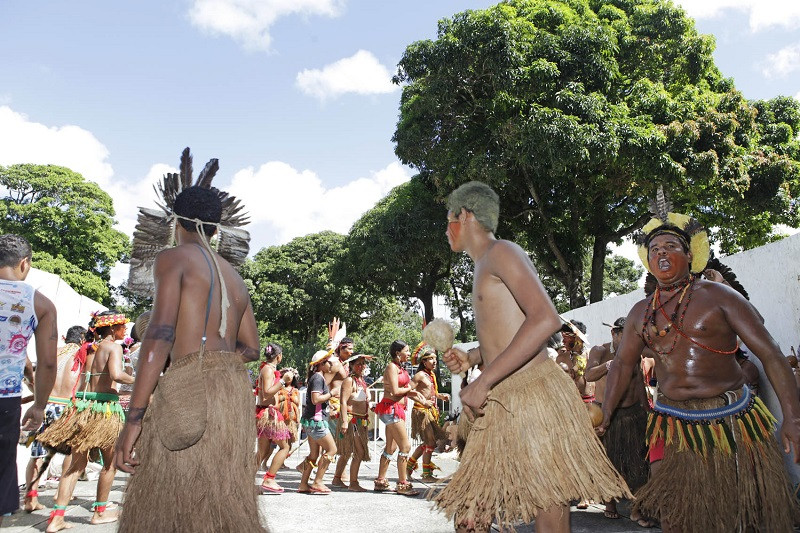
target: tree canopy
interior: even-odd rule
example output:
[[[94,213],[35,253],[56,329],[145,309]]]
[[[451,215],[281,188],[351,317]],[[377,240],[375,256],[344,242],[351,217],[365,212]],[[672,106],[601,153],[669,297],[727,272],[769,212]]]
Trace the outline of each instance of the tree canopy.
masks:
[[[798,103],[783,97],[766,102],[748,102],[713,64],[714,38],[698,34],[691,19],[679,8],[663,0],[509,0],[488,9],[464,12],[439,22],[437,39],[412,43],[402,56],[394,82],[403,85],[399,119],[394,137],[398,157],[435,183],[441,197],[466,180],[477,179],[492,185],[501,196],[502,214],[498,236],[524,236],[541,272],[566,286],[570,308],[585,304],[584,265],[587,256],[591,258],[590,301],[602,300],[607,247],[642,226],[648,217],[648,201],[662,183],[678,209],[699,217],[727,253],[769,241],[773,223],[798,223],[793,203],[800,187],[797,154]]]
[[[425,319],[429,322],[434,318],[433,301],[434,294],[442,294],[448,289],[445,282],[450,272],[450,264],[455,258],[449,247],[445,235],[447,211],[441,202],[437,202],[430,185],[418,176],[406,183],[396,187],[355,223],[348,236],[348,253],[343,259],[343,267],[353,284],[359,285],[371,294],[388,294],[407,299],[416,298],[423,304]]]
[[[108,305],[111,298],[109,287],[110,271],[116,262],[122,258],[129,245],[128,236],[113,228],[115,214],[111,197],[97,185],[84,179],[81,175],[63,167],[48,165],[19,164],[0,168],[0,184],[4,195],[0,204],[0,232],[19,234],[28,239],[34,251],[33,266],[59,275],[79,293]]]

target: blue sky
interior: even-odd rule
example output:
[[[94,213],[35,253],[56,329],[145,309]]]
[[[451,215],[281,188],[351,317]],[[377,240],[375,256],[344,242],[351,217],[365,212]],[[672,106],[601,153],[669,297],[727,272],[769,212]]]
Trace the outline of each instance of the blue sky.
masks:
[[[214,183],[244,198],[252,217],[253,250],[326,228],[345,233],[353,222],[393,187],[407,180],[414,172],[397,161],[391,140],[397,118],[400,90],[388,82],[405,47],[416,40],[435,37],[438,20],[466,9],[488,7],[496,2],[436,0],[386,2],[371,0],[143,0],[136,2],[2,0],[0,10],[0,165],[19,163],[50,163],[68,166],[104,187],[114,197],[119,229],[132,234],[137,206],[152,204],[152,184],[166,171],[176,167],[181,148],[191,145],[197,170],[211,157],[220,158],[221,171]],[[700,29],[717,37],[717,66],[750,99],[788,95],[800,98],[800,2],[793,0],[680,0]]]

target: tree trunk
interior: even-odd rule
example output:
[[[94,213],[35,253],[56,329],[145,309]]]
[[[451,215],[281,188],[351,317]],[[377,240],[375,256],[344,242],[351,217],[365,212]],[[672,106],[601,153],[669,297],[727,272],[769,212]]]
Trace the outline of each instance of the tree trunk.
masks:
[[[591,271],[590,284],[590,303],[600,302],[604,296],[603,286],[605,261],[608,242],[604,237],[596,236],[594,241],[593,250]]]
[[[449,280],[453,293],[459,320],[460,329],[458,333],[458,337],[461,342],[467,342],[466,338],[467,330],[466,320],[464,313],[460,296],[454,281],[451,277]]]
[[[434,294],[433,290],[423,289],[418,296],[424,308],[424,319],[426,324],[428,324],[434,319],[433,302],[433,298]]]

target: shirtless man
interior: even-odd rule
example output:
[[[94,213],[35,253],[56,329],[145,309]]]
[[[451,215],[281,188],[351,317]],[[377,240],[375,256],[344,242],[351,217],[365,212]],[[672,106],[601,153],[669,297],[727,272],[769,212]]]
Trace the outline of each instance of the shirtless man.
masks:
[[[772,431],[776,421],[746,386],[742,370],[735,358],[738,335],[761,361],[778,397],[784,415],[779,434],[787,454],[793,445],[796,462],[800,457],[800,406],[788,366],[753,306],[732,288],[699,278],[708,258],[708,240],[705,232],[692,218],[672,213],[661,213],[644,226],[639,255],[659,283],[654,293],[632,307],[625,324],[622,343],[609,372],[604,405],[604,420],[598,430],[601,434],[609,425],[612,414],[624,396],[646,345],[655,352],[658,389],[647,431],[651,460],[663,457],[659,470],[654,470],[648,483],[637,493],[636,511],[660,519],[663,531],[790,531],[798,512]]]
[[[433,500],[450,516],[455,516],[456,531],[488,531],[494,517],[502,529],[517,520],[529,522],[535,518],[537,531],[569,532],[568,502],[575,496],[602,500],[631,496],[624,482],[613,469],[592,429],[586,410],[569,378],[547,354],[545,347],[547,339],[559,329],[561,322],[527,254],[516,244],[494,238],[499,216],[499,198],[487,185],[469,181],[448,197],[447,238],[453,251],[465,251],[475,261],[473,300],[479,346],[467,353],[453,348],[442,356],[450,371],[460,373],[480,363],[484,365],[482,374],[460,392],[465,414],[471,418],[477,415],[458,469],[450,482]],[[582,480],[579,472],[592,471],[591,479]],[[540,450],[559,450],[558,454],[542,454]]]
[[[412,357],[412,365],[418,362],[418,369],[411,381],[423,401],[414,401],[412,413],[412,439],[418,439],[423,442],[417,447],[408,461],[407,470],[408,478],[416,468],[418,459],[422,456],[422,481],[430,483],[438,480],[433,474],[434,470],[439,468],[432,462],[432,456],[438,441],[447,438],[445,431],[439,424],[439,411],[437,407],[437,399],[449,400],[450,396],[445,393],[438,393],[435,371],[437,359],[436,352],[426,344],[418,348],[417,358]]]
[[[133,383],[133,377],[124,372],[122,347],[115,341],[125,339],[127,318],[122,314],[109,310],[94,315],[89,328],[94,331],[96,342],[94,354],[87,358],[85,370],[85,389],[75,393],[76,402],[87,404],[84,408],[96,415],[87,424],[74,424],[78,409],[72,405],[41,437],[43,443],[53,445],[53,440],[63,424],[73,427],[72,435],[66,443],[73,448],[59,481],[54,507],[46,531],[50,533],[73,527],[64,520],[64,513],[71,499],[78,479],[88,463],[89,453],[93,448],[99,448],[104,463],[98,478],[91,524],[113,523],[118,518],[116,510],[107,510],[108,498],[116,471],[113,460],[113,448],[124,418],[120,404],[116,383]],[[66,393],[72,397],[71,387]]]
[[[646,448],[644,438],[647,419],[647,401],[640,367],[637,365],[630,383],[621,400],[603,440],[606,451],[615,468],[620,472],[631,490],[635,491],[647,481],[649,466],[645,459]],[[613,363],[614,356],[620,344],[626,318],[622,317],[613,322],[611,329],[611,342],[594,347],[590,350],[587,368],[585,375],[587,381],[595,383],[595,401],[602,406],[605,394],[606,376]],[[604,514],[606,518],[619,519],[616,501],[606,502]],[[631,518],[645,528],[655,525],[633,514]]]
[[[176,247],[163,250],[156,256],[153,268],[155,285],[153,311],[141,349],[136,384],[132,393],[128,417],[117,444],[116,465],[120,470],[133,474],[128,483],[119,531],[265,531],[259,521],[256,492],[253,487],[256,465],[252,453],[256,431],[251,383],[244,364],[259,358],[259,336],[247,288],[237,271],[219,252],[212,251],[208,241],[215,233],[227,230],[219,190],[193,186],[182,191],[174,201]],[[159,424],[176,411],[187,417],[205,420],[197,441],[195,427],[186,432]],[[205,402],[205,414],[198,414],[193,397]],[[159,388],[148,411],[148,403],[158,383]],[[209,479],[209,486],[198,485],[197,479]],[[168,357],[172,365],[160,376]],[[201,386],[200,396],[192,395]]]
[[[85,361],[76,363],[76,355],[84,342],[86,328],[77,325],[69,328],[65,337],[65,345],[57,351],[57,371],[55,383],[47,403],[44,422],[37,433],[41,433],[58,419],[68,404],[78,382]],[[41,443],[34,439],[31,444],[31,457],[26,470],[26,493],[24,501],[24,511],[29,512],[45,508],[38,500],[38,490],[33,484],[35,479],[38,485],[43,458],[48,455],[48,451]],[[64,471],[68,470],[70,461],[66,458],[62,467]]]

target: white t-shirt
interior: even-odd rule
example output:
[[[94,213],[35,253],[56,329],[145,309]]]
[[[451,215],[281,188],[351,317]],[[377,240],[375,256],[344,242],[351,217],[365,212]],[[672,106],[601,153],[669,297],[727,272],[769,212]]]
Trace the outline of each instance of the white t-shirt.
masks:
[[[27,355],[27,346],[38,324],[38,320],[35,313],[34,304],[35,288],[21,281],[0,280],[0,398],[22,397],[22,381]]]

